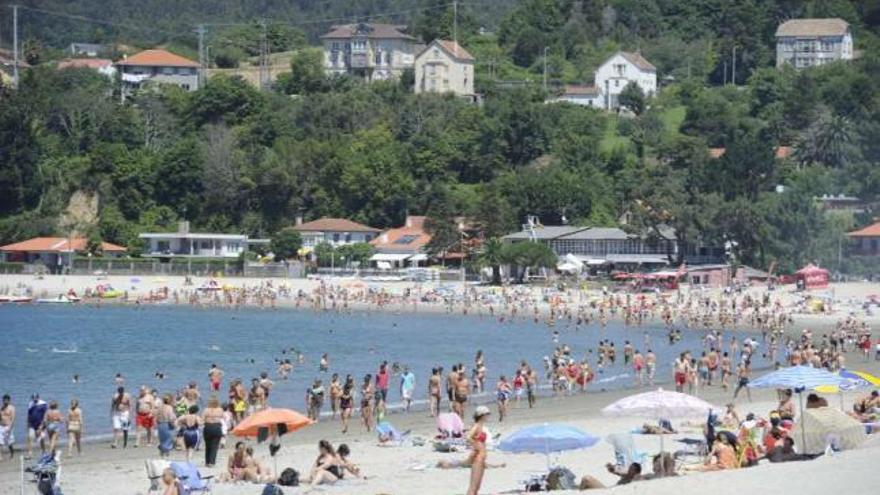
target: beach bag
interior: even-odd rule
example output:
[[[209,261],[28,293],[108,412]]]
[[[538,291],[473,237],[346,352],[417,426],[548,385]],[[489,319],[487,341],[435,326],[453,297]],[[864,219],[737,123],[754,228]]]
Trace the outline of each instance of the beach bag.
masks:
[[[278,483],[282,486],[299,486],[299,473],[295,469],[291,468],[287,468],[283,470],[278,479]]]
[[[547,487],[548,491],[561,490],[576,490],[578,487],[574,473],[569,469],[562,467],[557,467],[550,471],[550,472],[547,476]]]
[[[267,484],[262,491],[262,495],[283,495],[282,491],[277,485],[271,484]]]

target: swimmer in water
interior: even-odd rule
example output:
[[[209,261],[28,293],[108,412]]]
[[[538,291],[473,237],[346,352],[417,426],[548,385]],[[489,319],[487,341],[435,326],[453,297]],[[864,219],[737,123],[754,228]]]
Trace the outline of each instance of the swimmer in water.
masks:
[[[114,383],[118,386],[123,386],[125,382],[125,380],[121,373],[116,373],[115,377],[114,378]]]
[[[76,384],[79,383],[79,376],[78,374],[74,374],[72,379],[72,383]]]

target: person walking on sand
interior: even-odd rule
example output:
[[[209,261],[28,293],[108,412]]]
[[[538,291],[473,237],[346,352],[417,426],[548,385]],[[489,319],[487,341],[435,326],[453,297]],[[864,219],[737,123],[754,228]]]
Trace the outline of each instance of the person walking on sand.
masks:
[[[374,389],[372,383],[372,376],[368,373],[364,378],[361,388],[361,413],[364,425],[368,433],[372,430],[373,414]]]
[[[210,369],[208,373],[209,380],[211,385],[211,390],[214,392],[218,392],[220,389],[224,372],[219,368],[217,364],[212,364]]]
[[[483,425],[490,415],[489,409],[485,406],[478,406],[475,411],[474,416],[474,425],[469,431],[466,438],[471,449],[471,452],[466,462],[471,466],[471,471],[467,495],[478,495],[480,490],[484,474],[486,468],[487,454],[486,444],[488,437]]]
[[[46,433],[49,443],[48,451],[54,455],[56,451],[61,433],[61,427],[64,422],[64,418],[60,411],[57,401],[52,400],[49,404],[47,412],[44,418],[44,422],[43,429]]]
[[[177,425],[180,430],[180,434],[183,440],[185,451],[185,457],[187,462],[191,461],[193,452],[199,443],[200,437],[199,429],[202,423],[202,418],[198,415],[199,409],[198,405],[193,405],[188,408],[186,413],[177,419]]]
[[[207,406],[202,414],[204,443],[205,449],[205,466],[210,468],[216,465],[217,455],[223,435],[223,425],[225,413],[220,404],[219,399],[215,396],[211,396],[207,402]]]
[[[84,421],[83,413],[80,407],[77,399],[72,399],[70,405],[68,412],[67,419],[68,449],[68,457],[72,457],[74,448],[75,447],[78,455],[81,455],[81,440],[84,433],[83,429]]]
[[[40,399],[39,394],[34,393],[27,409],[27,430],[26,445],[27,453],[26,458],[29,459],[33,457],[33,452],[32,447],[34,442],[39,442],[41,452],[45,452],[44,434],[43,429],[43,421],[48,408],[48,404]]]
[[[110,413],[113,432],[113,440],[110,448],[117,448],[119,436],[123,437],[123,448],[127,448],[128,435],[130,427],[131,399],[128,393],[126,393],[124,387],[119,386],[111,401]]]
[[[329,397],[331,409],[331,420],[335,419],[336,415],[339,410],[340,402],[340,398],[342,390],[342,385],[339,379],[339,375],[335,372],[331,378],[329,385]]]
[[[505,375],[501,375],[496,385],[496,391],[498,410],[499,418],[499,422],[502,422],[507,414],[507,408],[512,392],[511,386]]]
[[[339,402],[340,416],[343,428],[342,429],[343,434],[347,433],[348,427],[348,423],[353,411],[353,399],[354,401],[353,392],[353,383],[346,381],[339,398]]]
[[[736,399],[740,390],[745,389],[749,403],[752,400],[748,386],[751,372],[749,360],[742,360],[737,368],[737,375],[738,381],[737,386],[734,392],[734,399]]]
[[[410,371],[408,367],[404,367],[401,377],[400,390],[401,388],[401,397],[404,403],[405,411],[409,412],[412,402],[415,386],[415,375]]]
[[[14,437],[13,433],[16,416],[16,410],[11,401],[11,396],[8,394],[4,394],[0,408],[0,450],[0,463],[3,459],[3,450],[8,450],[11,461],[14,457]]]
[[[470,383],[464,372],[459,372],[458,379],[454,392],[454,410],[460,417],[464,417],[466,412],[468,397],[470,390]]]
[[[146,438],[147,446],[152,446],[153,440],[153,431],[155,424],[155,417],[154,412],[155,400],[150,391],[146,386],[142,386],[136,403],[136,425],[135,448],[140,447],[143,432],[146,431]]]
[[[454,364],[451,369],[446,378],[446,387],[447,397],[450,404],[450,410],[455,411],[455,406],[454,393],[455,387],[458,381],[459,371],[458,365]]]
[[[436,417],[439,413],[441,397],[441,384],[442,378],[440,368],[433,368],[431,376],[428,382],[428,387],[429,408],[431,417]]]
[[[377,399],[381,399],[383,402],[387,402],[388,398],[388,392],[390,377],[390,375],[387,369],[387,361],[380,364],[377,374],[375,377],[375,388]]]

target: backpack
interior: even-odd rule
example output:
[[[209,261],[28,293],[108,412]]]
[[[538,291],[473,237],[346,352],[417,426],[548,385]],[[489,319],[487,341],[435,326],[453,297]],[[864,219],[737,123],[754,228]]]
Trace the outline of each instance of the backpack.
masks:
[[[271,484],[267,484],[262,491],[262,495],[283,495],[282,491],[277,485]]]
[[[291,468],[287,468],[283,470],[278,479],[278,483],[282,486],[299,486],[299,473],[295,469]]]

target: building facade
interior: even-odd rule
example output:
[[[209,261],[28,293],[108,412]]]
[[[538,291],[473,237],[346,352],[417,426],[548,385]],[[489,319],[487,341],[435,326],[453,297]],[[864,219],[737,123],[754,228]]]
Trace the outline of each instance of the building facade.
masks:
[[[474,93],[474,57],[456,42],[448,40],[435,40],[415,57],[415,93],[433,92],[438,93],[452,93],[460,96],[473,97]]]
[[[838,60],[851,60],[853,56],[853,39],[849,24],[841,18],[828,18],[826,19],[796,19],[787,21],[779,25],[776,34],[776,64],[778,68],[788,64],[798,69],[818,66]]]
[[[421,52],[422,45],[417,39],[406,33],[406,26],[385,24],[357,23],[358,24],[335,25],[331,27],[330,31],[321,37],[323,43],[325,70],[328,75],[350,75],[367,81],[397,79],[407,70],[414,67],[416,53]]]
[[[431,239],[431,235],[425,230],[426,216],[407,216],[403,226],[386,230],[380,233],[371,243],[375,250],[375,254],[370,259],[378,268],[391,267],[418,266],[427,262],[428,256],[425,252],[425,248]]]
[[[128,96],[144,85],[155,83],[176,85],[187,91],[196,91],[199,86],[199,64],[191,60],[164,50],[155,49],[143,51],[119,61],[115,64],[121,73],[124,97]]]
[[[335,247],[349,244],[362,243],[368,243],[378,236],[380,230],[355,222],[345,219],[327,217],[304,223],[297,219],[297,224],[294,228],[300,232],[302,237],[302,247],[312,249],[319,244],[327,243]]]
[[[852,254],[866,256],[880,256],[880,222],[876,222],[856,231],[851,232],[847,234],[852,243]]]
[[[260,244],[268,244],[268,240],[262,239],[249,239],[247,235],[212,233],[196,233],[190,231],[189,222],[185,221],[179,223],[177,232],[153,233],[140,233],[139,238],[145,240],[147,245],[143,256],[160,258],[181,257],[236,258],[242,253],[248,250],[251,245]]]
[[[547,100],[547,102],[566,102],[589,107],[613,110],[619,108],[619,95],[629,83],[633,83],[638,85],[646,97],[651,97],[657,93],[657,77],[656,68],[639,53],[621,51],[616,53],[599,66],[594,75],[594,85],[567,85],[560,94]]]

